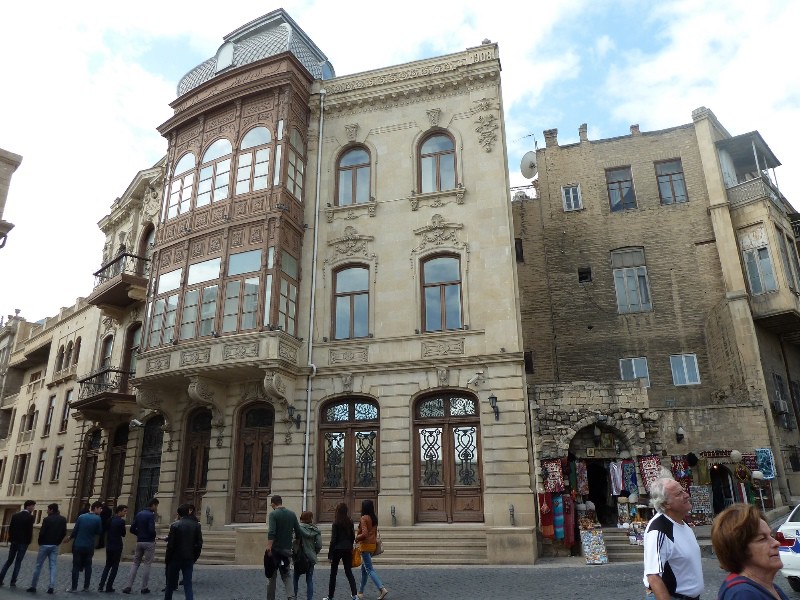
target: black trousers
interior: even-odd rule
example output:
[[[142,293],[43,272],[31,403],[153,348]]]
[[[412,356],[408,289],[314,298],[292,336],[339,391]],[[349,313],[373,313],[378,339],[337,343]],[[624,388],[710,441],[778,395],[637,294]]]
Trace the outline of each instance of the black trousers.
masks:
[[[112,550],[106,547],[106,562],[100,580],[100,589],[107,585],[106,589],[109,591],[113,588],[114,581],[117,574],[122,552],[122,548],[116,550]]]
[[[352,550],[333,550],[332,557],[329,584],[329,591],[328,598],[333,598],[335,590],[339,562],[341,561],[343,565],[347,579],[349,583],[352,597],[356,595],[356,586],[355,579],[352,572]]]

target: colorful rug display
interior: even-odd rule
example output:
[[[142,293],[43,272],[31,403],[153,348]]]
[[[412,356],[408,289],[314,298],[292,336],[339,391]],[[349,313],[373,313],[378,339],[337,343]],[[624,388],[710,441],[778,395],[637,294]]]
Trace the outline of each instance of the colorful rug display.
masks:
[[[692,507],[692,514],[695,518],[695,524],[701,524],[710,523],[713,517],[712,498],[712,489],[710,485],[692,485],[689,489]]]
[[[640,469],[643,479],[645,489],[649,494],[650,485],[660,477],[661,463],[659,455],[647,455],[638,457]]]
[[[742,462],[751,472],[758,469],[757,458],[755,453],[751,453],[747,454],[742,454]]]
[[[638,487],[636,471],[636,467],[634,461],[630,459],[623,460],[623,489],[627,491],[631,494],[638,494]]]
[[[587,467],[586,463],[583,461],[577,461],[576,465],[577,487],[577,493],[580,495],[589,495],[589,489]]]
[[[671,470],[674,477],[686,491],[689,491],[689,487],[692,483],[691,474],[686,456],[680,455],[675,455],[671,457],[672,467],[671,465]]]
[[[775,479],[775,472],[776,470],[773,455],[770,448],[759,448],[755,451],[758,468],[764,475],[764,479],[768,480]]]
[[[543,467],[547,474],[544,480],[544,491],[551,493],[559,493],[564,491],[564,485],[562,468],[560,459],[548,459],[542,461]]]
[[[554,538],[554,527],[553,522],[554,520],[552,504],[552,495],[549,493],[539,493],[538,496],[539,508],[540,524],[542,536],[550,539]]]

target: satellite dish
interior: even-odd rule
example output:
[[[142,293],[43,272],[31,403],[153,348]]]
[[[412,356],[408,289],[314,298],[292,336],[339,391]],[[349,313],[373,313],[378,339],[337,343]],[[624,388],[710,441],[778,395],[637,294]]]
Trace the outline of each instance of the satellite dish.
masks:
[[[538,171],[536,159],[536,151],[528,151],[522,158],[520,166],[520,169],[523,176],[528,179],[532,179],[536,175]]]

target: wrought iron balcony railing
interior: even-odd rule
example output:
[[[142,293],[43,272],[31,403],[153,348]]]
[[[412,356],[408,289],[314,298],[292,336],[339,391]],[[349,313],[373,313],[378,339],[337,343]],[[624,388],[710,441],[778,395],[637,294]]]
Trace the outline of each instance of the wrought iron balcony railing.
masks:
[[[78,380],[80,387],[78,400],[85,400],[99,395],[105,393],[119,393],[123,394],[128,393],[128,381],[134,373],[112,366],[108,366],[94,372],[89,375]]]
[[[150,264],[150,260],[127,252],[123,252],[107,263],[94,273],[95,279],[95,288],[122,274],[126,274],[146,278],[149,276]]]

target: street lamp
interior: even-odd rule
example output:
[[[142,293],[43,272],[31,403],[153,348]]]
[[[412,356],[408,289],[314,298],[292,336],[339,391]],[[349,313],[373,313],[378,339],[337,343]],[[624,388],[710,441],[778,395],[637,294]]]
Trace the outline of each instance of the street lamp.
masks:
[[[754,470],[751,474],[754,486],[757,488],[761,505],[762,513],[766,513],[764,503],[762,486],[764,479],[764,475],[762,471],[758,470]]]

